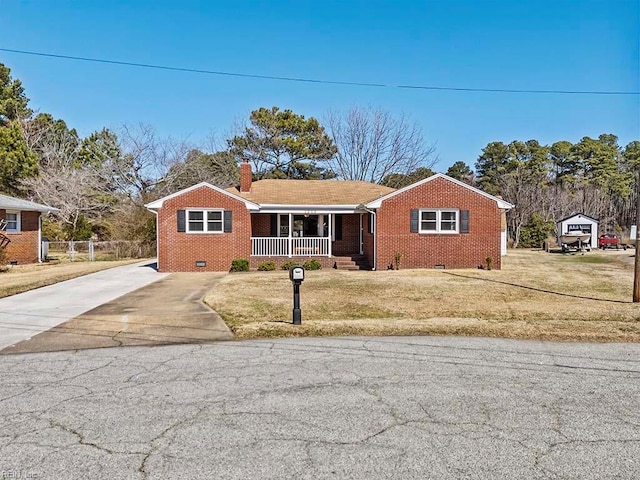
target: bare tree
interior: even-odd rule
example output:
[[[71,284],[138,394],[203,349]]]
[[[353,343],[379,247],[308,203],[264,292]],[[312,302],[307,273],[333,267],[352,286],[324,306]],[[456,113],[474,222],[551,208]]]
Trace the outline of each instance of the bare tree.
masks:
[[[103,165],[102,175],[111,179],[118,191],[126,193],[134,203],[142,204],[155,194],[163,193],[164,186],[172,184],[171,175],[178,173],[170,167],[184,161],[190,149],[186,142],[158,138],[153,127],[143,124],[139,124],[135,126],[123,125],[118,134],[118,143],[121,154],[120,158],[115,159]]]
[[[385,176],[392,174],[409,174],[420,167],[431,168],[438,159],[434,156],[435,148],[425,143],[421,130],[417,124],[411,122],[403,115],[395,118],[388,112],[381,109],[363,108],[354,106],[343,116],[336,112],[330,112],[325,122],[328,126],[329,133],[338,148],[338,152],[330,162],[330,167],[340,179],[366,181],[378,184]]]
[[[238,184],[239,180],[239,169],[234,157],[229,151],[218,151],[214,153],[205,153],[199,150],[195,149],[189,152],[184,160],[173,165],[165,177],[166,179],[165,185],[168,192],[173,192],[196,184],[200,182],[207,182],[222,188],[233,186]]]
[[[104,186],[102,177],[92,168],[78,168],[77,161],[77,150],[72,149],[64,142],[41,142],[41,156],[47,160],[42,162],[38,176],[24,180],[24,184],[32,194],[37,201],[54,206],[60,210],[56,214],[64,226],[66,224],[71,232],[75,232],[79,222],[83,217],[95,219],[101,217],[112,210],[116,198],[105,196],[103,190]]]

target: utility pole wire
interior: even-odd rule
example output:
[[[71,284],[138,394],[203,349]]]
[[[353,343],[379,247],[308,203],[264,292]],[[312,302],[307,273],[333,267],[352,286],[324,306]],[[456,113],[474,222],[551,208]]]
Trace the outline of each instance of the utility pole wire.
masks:
[[[390,88],[437,91],[496,93],[533,94],[580,95],[598,95],[619,96],[640,95],[640,91],[615,91],[583,90],[546,90],[524,89],[480,88],[423,85],[398,85],[368,82],[356,82],[307,78],[253,74],[188,68],[132,62],[118,61],[114,60],[56,54],[1,48],[0,51],[11,53],[61,59],[134,67],[193,73],[235,77],[294,82],[337,85],[382,88]]]

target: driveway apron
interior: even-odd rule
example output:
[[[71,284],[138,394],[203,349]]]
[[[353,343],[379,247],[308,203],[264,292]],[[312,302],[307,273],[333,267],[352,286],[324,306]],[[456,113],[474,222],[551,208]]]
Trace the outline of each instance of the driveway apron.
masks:
[[[15,342],[0,352],[1,354],[70,350],[128,345],[151,345],[181,343],[195,343],[232,338],[232,334],[219,316],[202,302],[203,295],[225,274],[212,273],[160,274],[152,270],[154,277],[153,282],[124,295],[101,302],[94,303],[94,308],[72,317],[60,317],[56,325],[51,325],[41,333],[21,342]],[[134,271],[120,271],[123,281],[133,273],[138,274]],[[78,291],[77,296],[92,294]],[[49,310],[48,315],[55,315],[55,311]]]

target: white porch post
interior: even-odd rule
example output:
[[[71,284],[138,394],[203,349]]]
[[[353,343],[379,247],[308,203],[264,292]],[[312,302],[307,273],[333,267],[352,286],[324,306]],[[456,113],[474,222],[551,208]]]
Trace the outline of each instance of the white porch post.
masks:
[[[289,224],[288,245],[288,257],[292,257],[293,248],[292,244],[293,220],[293,214],[289,212]]]
[[[329,257],[332,257],[332,248],[333,228],[333,219],[335,215],[336,214],[328,214],[328,253]]]

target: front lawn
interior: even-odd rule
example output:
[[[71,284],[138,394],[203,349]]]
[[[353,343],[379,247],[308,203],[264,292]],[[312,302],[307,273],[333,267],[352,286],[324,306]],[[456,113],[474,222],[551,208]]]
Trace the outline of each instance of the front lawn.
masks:
[[[498,337],[635,342],[640,341],[640,304],[631,303],[633,279],[633,250],[622,252],[594,251],[583,254],[553,254],[537,251],[515,250],[505,257],[502,270],[413,270],[362,272],[327,270],[306,272],[306,279],[301,287],[302,326],[292,326],[292,288],[287,271],[238,273],[225,276],[204,300],[222,316],[238,338],[304,335],[403,335],[420,334],[493,336]]]

